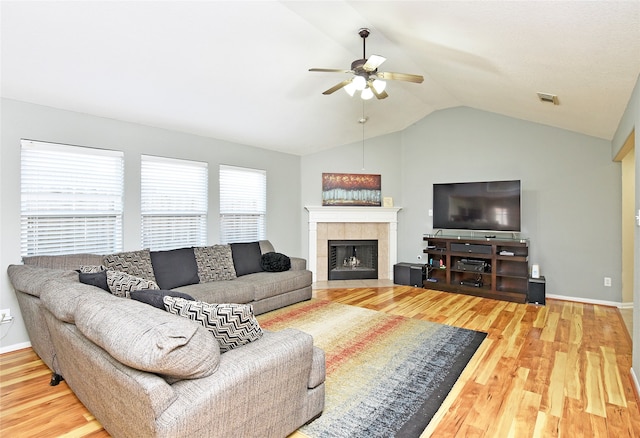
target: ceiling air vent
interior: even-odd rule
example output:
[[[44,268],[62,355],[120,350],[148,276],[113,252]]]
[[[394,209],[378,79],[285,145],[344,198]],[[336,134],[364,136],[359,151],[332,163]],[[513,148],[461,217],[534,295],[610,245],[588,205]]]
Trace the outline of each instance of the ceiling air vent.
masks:
[[[541,101],[547,103],[552,103],[555,105],[559,105],[559,103],[558,96],[553,94],[538,92],[537,94],[540,100]]]

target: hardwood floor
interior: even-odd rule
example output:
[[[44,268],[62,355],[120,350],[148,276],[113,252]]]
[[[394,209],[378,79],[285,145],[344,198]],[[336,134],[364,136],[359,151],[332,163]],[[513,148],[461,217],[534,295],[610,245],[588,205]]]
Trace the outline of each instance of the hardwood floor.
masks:
[[[422,437],[640,437],[640,416],[639,403],[630,380],[631,341],[617,308],[548,299],[546,306],[519,304],[403,286],[315,289],[314,297],[401,315],[487,332],[488,336],[457,382]],[[48,437],[52,436],[95,437],[109,436],[75,397],[64,382],[55,387],[48,386],[50,372],[30,349],[0,355],[0,437]]]

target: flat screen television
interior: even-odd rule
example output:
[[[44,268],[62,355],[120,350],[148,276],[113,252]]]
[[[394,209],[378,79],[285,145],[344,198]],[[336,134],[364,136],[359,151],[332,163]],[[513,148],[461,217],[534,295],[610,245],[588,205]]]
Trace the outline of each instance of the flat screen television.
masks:
[[[433,185],[433,229],[443,229],[516,232],[521,231],[521,180],[504,181],[469,182],[459,183],[438,183]]]

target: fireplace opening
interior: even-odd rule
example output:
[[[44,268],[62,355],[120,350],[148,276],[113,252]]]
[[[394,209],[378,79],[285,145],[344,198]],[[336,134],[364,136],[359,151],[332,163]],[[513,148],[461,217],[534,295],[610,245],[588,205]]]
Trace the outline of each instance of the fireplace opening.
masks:
[[[328,240],[328,280],[369,279],[378,279],[378,240]]]

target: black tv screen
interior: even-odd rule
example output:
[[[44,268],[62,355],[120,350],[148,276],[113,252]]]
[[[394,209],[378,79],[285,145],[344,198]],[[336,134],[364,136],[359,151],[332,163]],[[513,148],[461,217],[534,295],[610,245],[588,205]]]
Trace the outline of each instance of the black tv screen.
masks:
[[[448,229],[517,232],[521,231],[521,185],[520,180],[512,180],[508,181],[497,181],[433,184],[433,229]]]

